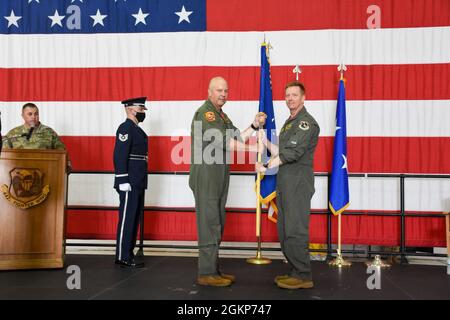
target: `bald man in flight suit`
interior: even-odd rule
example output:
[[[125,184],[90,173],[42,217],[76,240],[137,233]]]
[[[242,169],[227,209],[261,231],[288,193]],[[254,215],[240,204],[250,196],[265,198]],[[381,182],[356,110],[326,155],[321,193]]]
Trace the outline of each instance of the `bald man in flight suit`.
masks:
[[[222,107],[226,103],[228,95],[228,83],[221,77],[214,77],[210,82],[208,89],[208,98],[196,112],[193,118],[191,128],[191,161],[189,181],[189,185],[194,194],[197,219],[198,243],[199,250],[197,283],[206,286],[230,286],[235,280],[234,275],[223,273],[219,267],[219,249],[225,224],[225,207],[227,199],[230,176],[229,157],[231,151],[257,151],[256,145],[246,145],[245,141],[265,122],[265,114],[257,114],[252,124],[241,133],[233,124],[227,115],[222,111]]]

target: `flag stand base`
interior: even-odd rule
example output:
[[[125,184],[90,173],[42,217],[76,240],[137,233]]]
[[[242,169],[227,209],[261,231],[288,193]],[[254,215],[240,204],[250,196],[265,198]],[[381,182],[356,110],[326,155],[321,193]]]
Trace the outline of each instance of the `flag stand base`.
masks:
[[[372,261],[368,261],[364,264],[369,267],[373,267],[388,268],[392,266],[390,264],[385,262],[381,259],[380,255],[375,255],[374,260]]]
[[[344,267],[348,267],[352,265],[352,263],[343,259],[341,254],[339,254],[335,259],[329,262],[329,265],[333,267],[337,267],[339,268]]]
[[[249,258],[245,261],[247,261],[247,263],[259,265],[270,264],[272,261],[270,259],[263,257],[261,257],[261,253],[262,252],[258,251],[256,257]]]

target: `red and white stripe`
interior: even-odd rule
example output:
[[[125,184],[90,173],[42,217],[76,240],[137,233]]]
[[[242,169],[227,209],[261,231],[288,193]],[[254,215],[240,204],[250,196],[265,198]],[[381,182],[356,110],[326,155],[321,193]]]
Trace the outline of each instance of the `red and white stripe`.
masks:
[[[381,9],[381,29],[367,30],[368,8],[374,1],[364,0],[332,1],[285,0],[281,3],[273,0],[223,1],[207,0],[207,32],[111,34],[0,35],[0,81],[0,107],[3,123],[3,132],[21,123],[20,109],[23,102],[34,101],[40,108],[41,120],[59,133],[68,147],[74,170],[93,171],[113,170],[112,157],[115,130],[123,120],[124,113],[119,101],[129,97],[145,95],[150,99],[148,117],[141,127],[149,134],[150,170],[154,172],[172,171],[185,172],[189,170],[190,123],[194,112],[206,98],[209,79],[222,74],[228,81],[230,90],[229,101],[223,108],[238,128],[245,129],[257,111],[259,95],[259,48],[264,37],[275,47],[271,52],[273,95],[278,130],[288,115],[284,102],[284,85],[295,78],[291,70],[298,63],[302,69],[300,77],[307,87],[307,109],[321,125],[321,134],[314,165],[316,172],[330,172],[338,81],[337,64],[347,64],[346,85],[349,172],[386,173],[450,174],[450,43],[450,2],[446,0],[380,0],[376,3]],[[351,210],[399,211],[397,179],[350,178]],[[112,190],[112,175],[83,175],[70,176],[69,205],[114,206],[118,204],[117,194]],[[430,212],[448,210],[449,181],[445,180],[406,180],[406,210]],[[150,175],[146,206],[194,207],[193,198],[185,176]],[[253,177],[232,177],[228,207],[241,208],[254,208]],[[80,213],[69,215],[69,228],[94,236],[100,233],[103,213],[92,213],[91,218]],[[326,209],[326,178],[317,178],[313,209]],[[232,165],[233,170],[252,171],[254,155],[247,155],[245,163]],[[174,160],[173,153],[181,147],[185,147],[181,163]],[[177,220],[187,219],[183,213],[176,213]],[[85,221],[96,221],[82,225],[79,219],[82,215]]]

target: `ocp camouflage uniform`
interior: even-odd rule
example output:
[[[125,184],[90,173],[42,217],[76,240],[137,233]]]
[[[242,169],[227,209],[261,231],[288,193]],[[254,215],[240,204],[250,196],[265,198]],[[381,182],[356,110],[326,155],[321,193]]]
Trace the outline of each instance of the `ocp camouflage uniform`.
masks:
[[[33,131],[28,141],[26,137],[30,130],[23,125],[22,125],[15,128],[9,131],[4,139],[3,146],[6,149],[61,149],[65,150],[66,148],[64,144],[60,139],[56,132],[51,128],[40,123]]]
[[[288,119],[281,130],[279,140],[279,156],[283,164],[279,169],[277,176],[277,205],[279,210],[277,224],[279,237],[282,251],[288,261],[293,268],[291,276],[303,280],[312,280],[308,249],[309,241],[309,222],[311,203],[311,199],[315,191],[314,184],[313,158],[318,139],[320,128],[316,121],[307,111],[304,106],[294,119]]]
[[[225,207],[228,193],[230,174],[229,164],[225,161],[229,158],[228,144],[231,138],[241,140],[239,131],[225,113],[218,111],[208,99],[196,112],[193,118],[191,128],[191,159],[189,185],[194,194],[197,219],[198,245],[199,249],[198,270],[198,275],[219,275],[218,254],[225,223]],[[208,130],[212,134],[221,132],[220,139],[212,138],[204,134]],[[201,130],[195,131],[195,122],[201,125]],[[211,155],[215,160],[205,158],[204,155]]]

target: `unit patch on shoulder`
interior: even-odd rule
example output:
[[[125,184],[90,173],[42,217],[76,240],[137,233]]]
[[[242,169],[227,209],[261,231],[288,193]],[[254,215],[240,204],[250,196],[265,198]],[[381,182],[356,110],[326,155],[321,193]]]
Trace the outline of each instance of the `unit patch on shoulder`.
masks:
[[[119,140],[122,142],[124,142],[128,140],[128,134],[120,134],[119,132]]]
[[[301,121],[299,125],[299,128],[305,131],[309,130],[310,127],[308,122],[305,121]]]
[[[208,111],[210,112],[206,112],[204,115],[205,119],[210,122],[214,121],[216,120],[214,112]]]

